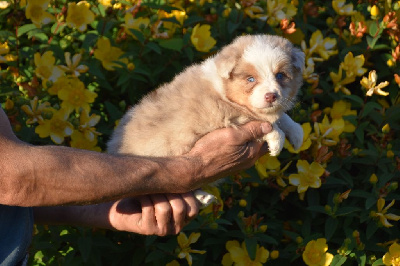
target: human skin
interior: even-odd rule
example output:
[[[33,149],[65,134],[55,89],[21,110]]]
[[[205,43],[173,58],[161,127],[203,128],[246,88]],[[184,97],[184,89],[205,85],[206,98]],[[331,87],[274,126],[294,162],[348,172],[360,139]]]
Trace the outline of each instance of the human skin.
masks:
[[[259,157],[267,152],[267,146],[258,140],[271,131],[271,124],[253,121],[239,128],[225,128],[209,133],[198,141],[190,152],[182,156],[168,157],[145,157],[126,155],[113,155],[59,146],[33,146],[18,139],[13,132],[4,111],[0,108],[0,192],[0,204],[15,206],[23,206],[42,207],[34,210],[38,221],[58,224],[67,218],[43,218],[61,216],[62,210],[71,212],[71,218],[81,214],[82,220],[65,221],[73,224],[90,225],[120,230],[135,231],[127,223],[128,218],[135,219],[137,226],[143,219],[152,220],[158,214],[160,220],[179,225],[178,229],[182,227],[183,221],[191,219],[199,211],[193,203],[193,195],[186,193],[234,172],[250,167]],[[131,207],[130,216],[122,212],[121,206],[134,205],[132,197],[139,197],[134,199],[141,204],[139,209]],[[142,227],[146,234],[172,232],[177,231],[168,229],[154,230]],[[177,202],[182,206],[178,211],[174,212]],[[139,212],[141,207],[146,212]],[[44,208],[42,206],[59,206]],[[169,204],[166,210],[160,211]],[[100,218],[94,222],[95,216]],[[154,224],[158,226],[157,220]]]

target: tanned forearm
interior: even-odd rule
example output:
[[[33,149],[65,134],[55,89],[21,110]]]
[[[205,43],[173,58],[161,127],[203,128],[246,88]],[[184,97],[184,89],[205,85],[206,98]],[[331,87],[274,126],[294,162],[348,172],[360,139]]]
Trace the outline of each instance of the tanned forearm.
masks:
[[[87,204],[146,194],[174,192],[186,192],[192,175],[188,170],[193,169],[193,163],[184,157],[166,158],[145,158],[141,157],[112,155],[86,151],[64,147],[54,146],[32,146],[24,144],[14,146],[1,164],[0,183],[2,193],[0,204],[24,206],[44,206],[66,204]],[[15,158],[21,158],[20,162]]]

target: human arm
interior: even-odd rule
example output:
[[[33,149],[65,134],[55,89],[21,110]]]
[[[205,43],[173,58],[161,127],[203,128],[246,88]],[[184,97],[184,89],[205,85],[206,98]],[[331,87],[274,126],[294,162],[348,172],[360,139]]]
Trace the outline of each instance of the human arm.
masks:
[[[161,158],[123,155],[113,155],[59,146],[33,146],[19,140],[13,133],[5,113],[0,108],[0,192],[0,204],[23,206],[40,206],[90,204],[109,201],[141,195],[163,193],[182,193],[190,191],[231,173],[249,167],[254,164],[256,159],[267,151],[267,147],[257,140],[270,131],[270,125],[257,122],[251,122],[237,129],[230,128],[217,130],[200,139],[189,153],[182,156]]]
[[[191,191],[183,194],[163,194],[147,195],[124,199],[113,202],[109,202],[92,205],[74,206],[64,206],[34,207],[34,213],[35,223],[40,224],[65,225],[86,226],[90,227],[132,232],[147,235],[155,235],[164,236],[168,234],[176,234],[180,232],[185,225],[197,215],[199,210],[197,202]]]

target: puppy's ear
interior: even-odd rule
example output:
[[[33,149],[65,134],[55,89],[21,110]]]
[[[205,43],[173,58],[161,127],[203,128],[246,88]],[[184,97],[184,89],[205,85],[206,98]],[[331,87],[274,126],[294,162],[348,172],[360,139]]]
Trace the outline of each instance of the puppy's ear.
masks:
[[[305,67],[305,55],[303,51],[298,48],[293,48],[292,53],[292,58],[294,67],[301,73],[302,73]]]
[[[253,40],[251,36],[240,36],[235,39],[232,43],[222,49],[220,53],[216,55],[215,59],[215,63],[217,67],[218,74],[223,78],[228,79],[235,66],[238,62],[242,56],[246,48],[250,45]]]
[[[223,78],[227,80],[230,76],[230,72],[231,73],[240,57],[240,54],[235,44],[233,43],[223,48],[221,52],[217,54],[215,58],[215,62],[217,69],[218,74]]]

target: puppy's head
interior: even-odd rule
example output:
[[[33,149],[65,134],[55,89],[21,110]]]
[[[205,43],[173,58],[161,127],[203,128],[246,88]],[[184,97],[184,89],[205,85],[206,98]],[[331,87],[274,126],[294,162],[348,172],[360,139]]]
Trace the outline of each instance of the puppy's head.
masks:
[[[215,62],[219,74],[223,81],[223,92],[228,100],[236,103],[257,114],[274,114],[287,111],[293,106],[298,90],[302,84],[302,74],[304,67],[305,55],[300,49],[296,48],[287,40],[281,37],[268,35],[255,35],[253,36],[243,36],[239,37],[231,44],[222,49],[220,53],[216,55]]]

